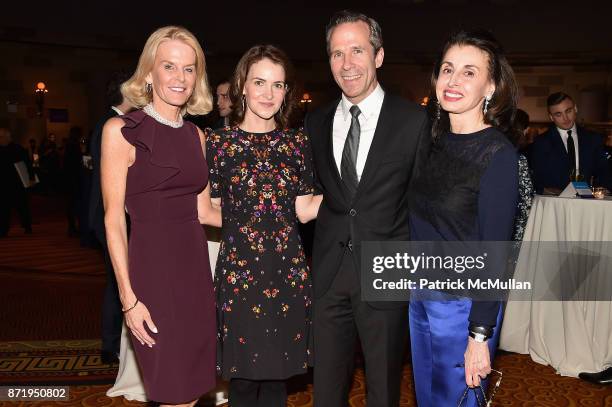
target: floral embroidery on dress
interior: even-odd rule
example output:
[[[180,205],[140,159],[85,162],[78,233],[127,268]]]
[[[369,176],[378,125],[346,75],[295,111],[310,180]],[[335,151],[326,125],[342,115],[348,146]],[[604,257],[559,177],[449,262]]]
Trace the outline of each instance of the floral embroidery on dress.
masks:
[[[305,372],[307,365],[311,363],[311,278],[299,234],[295,208],[295,197],[313,193],[313,176],[309,142],[302,130],[276,130],[266,133],[249,133],[234,126],[214,131],[206,130],[207,154],[210,174],[211,198],[221,198],[223,218],[222,240],[216,269],[215,284],[219,331],[217,368],[224,378],[241,377],[256,379],[262,374],[267,379],[276,377],[280,379]]]

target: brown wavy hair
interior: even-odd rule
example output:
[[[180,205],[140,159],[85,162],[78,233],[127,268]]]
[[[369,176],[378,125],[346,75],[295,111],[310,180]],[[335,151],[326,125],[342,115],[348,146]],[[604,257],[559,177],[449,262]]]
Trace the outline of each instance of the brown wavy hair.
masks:
[[[295,75],[293,66],[285,52],[273,45],[265,44],[254,46],[247,51],[241,58],[237,65],[231,82],[229,94],[232,105],[232,111],[230,115],[230,124],[237,125],[243,122],[245,115],[245,110],[243,106],[243,91],[248,73],[252,65],[264,59],[269,59],[274,63],[283,67],[285,74],[285,82],[287,86],[283,103],[279,111],[273,116],[278,128],[287,128],[296,105],[295,96]]]
[[[502,47],[492,34],[485,30],[477,30],[469,31],[461,30],[451,35],[445,44],[439,56],[435,62],[431,78],[431,88],[427,108],[432,124],[432,136],[434,140],[438,140],[440,136],[450,131],[450,123],[449,114],[441,108],[436,96],[436,84],[444,56],[449,49],[455,45],[464,46],[473,46],[483,51],[488,57],[488,72],[491,80],[495,86],[495,90],[489,103],[487,112],[484,116],[484,122],[496,128],[506,135],[511,142],[515,145],[520,135],[515,127],[514,122],[518,101],[518,86],[512,69],[504,54]]]

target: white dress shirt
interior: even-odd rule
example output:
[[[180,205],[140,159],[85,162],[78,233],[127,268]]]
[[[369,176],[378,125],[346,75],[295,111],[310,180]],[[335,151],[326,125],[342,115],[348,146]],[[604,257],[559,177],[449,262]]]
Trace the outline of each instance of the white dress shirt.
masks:
[[[561,137],[566,150],[567,152],[567,147],[568,131],[571,130],[571,136],[574,142],[575,155],[576,159],[576,169],[580,168],[579,164],[579,160],[578,139],[576,125],[574,124],[572,128],[567,130],[558,128],[557,126],[557,129]]]
[[[359,144],[356,166],[357,176],[360,181],[364,169],[368,153],[373,140],[384,97],[384,92],[379,83],[374,91],[363,100],[357,104],[361,112],[358,118],[361,130]],[[350,109],[353,105],[343,94],[340,102],[336,110],[333,121],[333,154],[338,171],[341,175],[341,164],[343,148],[350,128],[352,117]]]

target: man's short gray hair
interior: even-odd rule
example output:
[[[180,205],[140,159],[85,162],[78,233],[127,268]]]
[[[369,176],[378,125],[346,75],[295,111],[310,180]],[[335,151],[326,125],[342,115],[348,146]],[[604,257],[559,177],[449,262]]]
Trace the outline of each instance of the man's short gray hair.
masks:
[[[326,26],[326,40],[328,56],[330,53],[330,40],[332,31],[337,26],[346,23],[363,22],[367,24],[370,32],[369,39],[371,45],[372,45],[375,54],[383,47],[382,31],[380,26],[376,20],[361,13],[349,10],[343,10],[334,14]]]

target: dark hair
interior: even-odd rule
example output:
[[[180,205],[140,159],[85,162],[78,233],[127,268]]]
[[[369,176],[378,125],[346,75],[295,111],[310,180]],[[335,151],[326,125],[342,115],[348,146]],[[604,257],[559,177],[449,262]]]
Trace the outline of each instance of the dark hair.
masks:
[[[112,106],[116,106],[122,104],[124,100],[123,96],[121,92],[121,85],[125,82],[131,77],[131,73],[126,70],[120,70],[112,73],[111,77],[107,84],[106,96],[108,104]]]
[[[276,123],[279,128],[286,128],[295,107],[295,100],[294,95],[295,89],[294,68],[286,54],[280,49],[272,45],[256,45],[251,48],[242,56],[235,69],[234,75],[231,82],[229,94],[232,105],[232,111],[230,115],[230,122],[235,125],[240,123],[244,120],[245,112],[243,105],[243,91],[248,73],[252,65],[264,59],[269,59],[274,63],[282,66],[285,72],[286,93],[281,108],[274,116]]]
[[[326,43],[328,56],[330,53],[330,40],[333,29],[338,25],[346,23],[363,22],[368,25],[370,34],[369,40],[376,54],[383,45],[382,31],[380,26],[376,20],[361,13],[349,10],[342,10],[334,14],[326,26]]]
[[[223,84],[227,84],[226,83],[231,85],[231,81],[230,78],[224,78],[219,81],[216,82],[214,87],[215,91],[217,87]]]
[[[82,139],[83,135],[83,131],[81,127],[79,126],[73,126],[71,127],[70,127],[67,139],[72,142],[77,142],[77,143]]]
[[[528,113],[521,109],[517,109],[514,122],[515,124],[514,126],[518,131],[523,132],[529,125],[530,121],[530,117]]]
[[[559,104],[565,100],[568,99],[573,102],[573,99],[567,94],[563,92],[557,92],[549,95],[547,99],[547,108],[549,108],[552,106]]]
[[[427,108],[432,120],[432,136],[436,141],[441,135],[450,131],[450,121],[448,112],[441,109],[436,96],[436,84],[443,59],[449,49],[454,46],[473,46],[488,54],[488,70],[490,78],[496,88],[488,105],[488,109],[484,117],[484,122],[498,129],[508,137],[514,144],[520,135],[514,125],[514,121],[518,100],[518,87],[513,71],[504,54],[501,46],[490,32],[483,30],[466,31],[462,30],[451,35],[445,44],[434,66],[431,79],[431,89]]]

